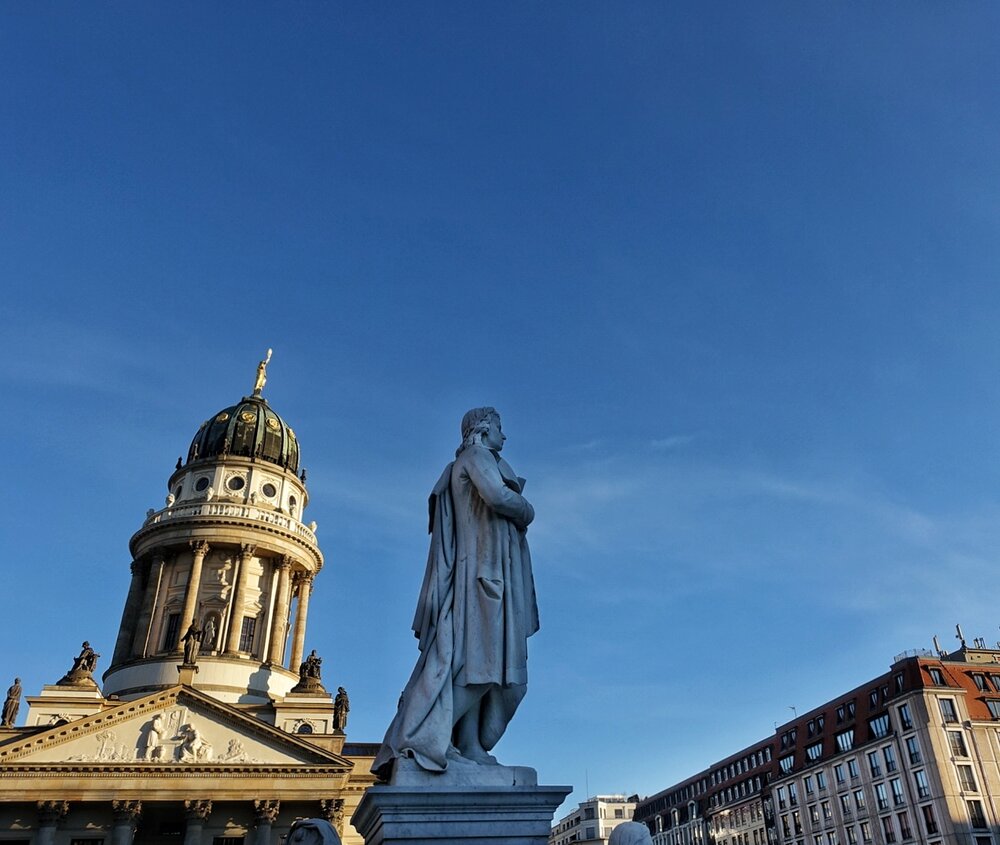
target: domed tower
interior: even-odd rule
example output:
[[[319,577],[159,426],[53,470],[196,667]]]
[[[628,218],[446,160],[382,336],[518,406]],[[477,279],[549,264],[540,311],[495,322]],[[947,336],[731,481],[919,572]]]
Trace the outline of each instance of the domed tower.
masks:
[[[313,529],[301,521],[308,499],[304,471],[299,475],[300,450],[294,432],[262,396],[268,357],[260,363],[253,394],[211,416],[196,431],[185,461],[179,461],[167,484],[166,508],[151,512],[130,541],[132,578],[111,665],[104,675],[104,695],[131,699],[178,683],[183,654],[182,638],[193,624],[201,630],[200,652],[191,684],[226,702],[261,706],[286,695],[299,679],[298,668],[302,660],[309,599],[314,577],[324,564]]]

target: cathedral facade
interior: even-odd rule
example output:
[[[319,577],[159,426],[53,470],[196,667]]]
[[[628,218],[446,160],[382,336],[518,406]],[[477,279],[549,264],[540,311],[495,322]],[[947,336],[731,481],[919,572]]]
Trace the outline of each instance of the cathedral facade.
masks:
[[[322,817],[331,821],[347,843],[362,843],[349,821],[365,789],[375,781],[368,771],[378,744],[349,743],[345,732],[349,703],[343,687],[334,696],[324,687],[319,656],[305,652],[310,592],[325,563],[312,525],[302,522],[309,495],[295,433],[262,396],[267,360],[261,362],[252,393],[204,421],[169,477],[164,508],[150,511],[130,542],[131,578],[110,665],[99,682],[93,677],[98,655],[87,642],[65,676],[28,699],[23,726],[14,726],[20,688],[11,687],[0,733],[0,845],[277,845],[297,818]]]

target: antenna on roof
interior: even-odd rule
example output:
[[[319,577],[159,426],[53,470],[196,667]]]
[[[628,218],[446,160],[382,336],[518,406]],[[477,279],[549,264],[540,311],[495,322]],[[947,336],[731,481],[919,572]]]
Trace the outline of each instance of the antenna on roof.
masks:
[[[966,641],[960,624],[956,624],[956,638],[960,640],[961,646],[962,648],[966,648]]]
[[[941,646],[937,635],[935,634],[933,637],[933,642],[934,648],[938,655],[939,656],[944,656],[944,652]]]
[[[795,706],[789,704],[788,708],[792,710],[794,718],[797,718],[797,710]]]

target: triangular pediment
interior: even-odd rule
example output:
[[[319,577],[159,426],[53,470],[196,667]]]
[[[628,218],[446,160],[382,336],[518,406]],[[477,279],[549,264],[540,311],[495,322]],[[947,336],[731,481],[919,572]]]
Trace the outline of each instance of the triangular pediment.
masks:
[[[99,713],[56,726],[0,747],[0,764],[69,764],[205,766],[328,767],[332,770],[349,771],[353,765],[351,761],[274,727],[187,686],[178,686],[140,699],[124,702]]]

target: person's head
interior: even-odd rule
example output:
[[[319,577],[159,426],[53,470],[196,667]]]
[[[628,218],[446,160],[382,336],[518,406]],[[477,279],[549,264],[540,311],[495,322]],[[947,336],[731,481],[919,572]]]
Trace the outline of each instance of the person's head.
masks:
[[[647,827],[643,824],[635,822],[625,822],[614,828],[608,842],[608,845],[651,845],[652,841],[651,835]]]
[[[291,827],[287,839],[288,845],[341,845],[341,840],[331,823],[323,819],[310,818],[296,820]]]
[[[500,417],[495,408],[488,406],[470,409],[463,417],[461,425],[462,441],[462,448],[472,445],[483,445],[495,451],[501,451],[505,437],[501,429]]]

